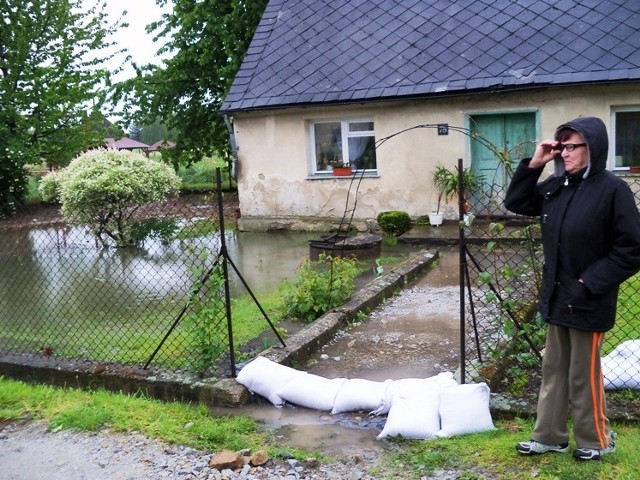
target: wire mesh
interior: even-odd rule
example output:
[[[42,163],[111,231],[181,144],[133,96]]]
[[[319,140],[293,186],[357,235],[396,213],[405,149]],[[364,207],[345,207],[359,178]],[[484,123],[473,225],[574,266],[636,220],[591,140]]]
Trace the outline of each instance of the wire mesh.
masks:
[[[465,309],[465,346],[463,354],[465,371],[473,372],[488,380],[493,391],[508,391],[518,393],[538,382],[546,329],[537,312],[537,300],[543,263],[538,219],[518,216],[506,216],[493,194],[477,197],[471,211],[479,212],[478,217],[465,231],[463,248],[465,252],[467,267],[465,277],[466,302]],[[640,387],[640,273],[621,284],[615,328],[606,333],[602,353],[606,387],[612,389]],[[640,208],[640,176],[629,175],[625,177],[635,195],[636,203]],[[494,193],[505,187],[493,186],[489,190]]]
[[[230,349],[224,300],[220,292],[220,283],[211,283],[211,277],[219,278],[219,274],[204,278],[204,274],[218,263],[221,242],[219,208],[214,199],[199,195],[170,200],[144,207],[137,212],[134,235],[139,239],[136,246],[123,248],[103,248],[86,227],[70,225],[51,208],[44,218],[25,211],[10,221],[0,223],[1,244],[0,257],[0,353],[136,365],[145,364],[153,356],[153,366],[174,370],[185,370],[227,377],[234,371],[228,361]],[[213,303],[205,298],[223,299]]]

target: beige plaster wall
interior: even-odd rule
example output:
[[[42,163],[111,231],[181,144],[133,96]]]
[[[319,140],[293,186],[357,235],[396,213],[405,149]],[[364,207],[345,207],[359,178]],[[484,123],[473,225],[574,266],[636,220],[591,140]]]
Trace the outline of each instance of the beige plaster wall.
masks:
[[[357,192],[357,205],[354,216],[355,225],[361,230],[373,228],[378,213],[389,210],[404,210],[414,218],[428,214],[435,202],[435,194],[431,182],[431,172],[437,163],[455,166],[459,157],[469,164],[470,141],[466,135],[452,131],[446,136],[438,136],[434,128],[411,128],[419,125],[445,123],[452,126],[469,127],[468,118],[473,114],[533,111],[538,113],[538,138],[552,137],[557,125],[578,116],[600,116],[609,127],[612,107],[627,105],[640,105],[640,85],[578,87],[534,90],[517,93],[493,94],[398,102],[381,102],[358,105],[282,110],[241,114],[234,117],[234,128],[239,149],[238,184],[241,215],[240,228],[247,230],[293,229],[326,231],[340,222],[346,208],[353,208],[357,185],[346,178],[314,178],[311,174],[308,121],[323,119],[374,118],[376,141],[408,129],[384,142],[377,150],[378,175],[362,179]],[[447,218],[455,218],[456,206],[450,205],[446,210]]]

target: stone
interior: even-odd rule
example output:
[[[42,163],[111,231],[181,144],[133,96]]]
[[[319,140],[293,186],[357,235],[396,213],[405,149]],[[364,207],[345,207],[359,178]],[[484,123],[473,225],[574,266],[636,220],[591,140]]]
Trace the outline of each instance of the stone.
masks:
[[[263,465],[268,462],[270,458],[265,450],[261,450],[252,454],[249,460],[249,464],[253,466],[259,466]]]
[[[226,469],[233,470],[237,470],[243,467],[244,463],[243,457],[236,453],[229,450],[224,450],[214,455],[210,462],[209,467],[221,471]]]
[[[309,457],[311,458],[306,458],[303,463],[307,468],[314,469],[318,468],[320,465],[320,463],[318,459],[314,457]]]

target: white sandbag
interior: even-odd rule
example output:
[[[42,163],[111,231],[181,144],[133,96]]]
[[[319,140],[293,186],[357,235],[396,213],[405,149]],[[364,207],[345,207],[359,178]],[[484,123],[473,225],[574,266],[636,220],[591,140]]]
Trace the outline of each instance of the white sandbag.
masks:
[[[439,406],[439,398],[441,390],[435,383],[428,388],[423,381],[421,387],[414,390],[394,397],[383,429],[376,439],[382,439],[388,436],[396,436],[400,435],[405,438],[424,439],[433,438],[440,429]]]
[[[605,357],[614,357],[633,358],[639,362],[640,362],[640,339],[638,340],[628,340],[620,344]]]
[[[362,410],[369,412],[374,411],[382,406],[385,400],[385,393],[388,386],[393,380],[387,380],[383,382],[360,379],[347,379],[337,393],[331,413],[334,414]]]
[[[444,437],[487,431],[495,429],[489,407],[489,387],[485,382],[475,384],[464,384],[443,389],[440,394],[440,404],[439,408],[441,429],[435,436]]]
[[[417,391],[421,391],[424,387],[429,385],[433,388],[441,388],[458,385],[451,372],[443,372],[434,376],[423,378],[408,378],[396,380],[391,382],[386,389],[384,402],[381,407],[370,413],[373,415],[380,415],[387,414],[390,410],[394,397],[406,397]]]
[[[285,400],[293,404],[313,409],[324,411],[331,411],[334,405],[335,399],[340,389],[347,379],[345,378],[329,379],[313,374],[305,373],[294,378],[277,392]]]
[[[604,389],[611,390],[628,388],[635,389],[640,389],[640,361],[632,357],[614,356],[606,356],[601,359],[601,364],[604,381]]]
[[[236,381],[244,386],[251,392],[262,396],[268,399],[271,403],[277,407],[283,406],[285,401],[278,393],[287,383],[297,376],[304,375],[305,373],[289,367],[279,364],[261,356],[260,356],[244,366],[237,376]]]

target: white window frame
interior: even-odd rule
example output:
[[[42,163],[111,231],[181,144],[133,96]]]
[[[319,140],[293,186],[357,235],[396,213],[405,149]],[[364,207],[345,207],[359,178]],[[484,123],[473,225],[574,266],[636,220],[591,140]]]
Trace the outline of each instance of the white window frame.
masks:
[[[309,121],[309,170],[312,176],[331,176],[332,172],[330,169],[322,170],[317,170],[315,129],[315,125],[325,123],[340,123],[341,133],[342,153],[344,158],[348,158],[349,138],[373,137],[375,143],[375,123],[373,118],[342,118],[338,119],[334,118],[329,119],[313,120]],[[368,130],[349,132],[349,125],[353,123],[373,123],[373,130]],[[365,174],[377,174],[377,155],[376,158],[376,168],[372,169],[365,169]]]
[[[627,112],[640,112],[640,105],[628,105],[622,106],[611,107],[610,126],[609,156],[609,169],[621,172],[629,171],[629,166],[616,166],[615,150],[616,146],[616,130],[617,126],[616,117],[616,113]]]

